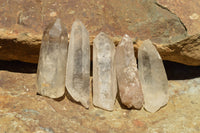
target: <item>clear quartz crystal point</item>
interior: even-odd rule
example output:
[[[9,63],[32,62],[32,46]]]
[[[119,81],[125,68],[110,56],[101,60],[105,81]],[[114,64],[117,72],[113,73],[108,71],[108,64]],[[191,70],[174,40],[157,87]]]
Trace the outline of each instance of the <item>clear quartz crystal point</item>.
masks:
[[[150,40],[145,40],[141,46],[140,46],[138,54],[139,68],[139,75],[142,86],[142,90],[143,90],[145,105],[144,103],[144,108],[148,111],[153,113],[160,109],[163,106],[167,104],[169,98],[168,93],[168,81],[163,63],[161,58],[158,52],[155,47]]]
[[[37,90],[39,94],[52,98],[58,98],[64,95],[65,91],[65,77],[66,67],[67,55],[68,41],[68,37],[67,30],[63,24],[62,24],[60,19],[56,19],[56,21],[48,26],[45,30],[44,32],[41,46],[40,51],[39,59],[37,73]]]
[[[66,74],[66,87],[69,93],[75,101],[80,102],[84,107],[89,108],[90,90],[90,51],[89,36],[88,32],[84,26],[81,21],[78,20],[73,23],[70,38],[69,49],[67,65]]]
[[[93,104],[98,107],[107,110],[112,111],[114,108],[114,106],[116,98],[117,91],[116,74],[114,66],[115,44],[112,41],[105,33],[102,32],[98,34],[94,40],[93,49]]]
[[[139,79],[137,65],[134,50],[133,44],[131,39],[128,35],[124,35],[124,36],[121,41],[117,47],[115,57],[115,63],[117,75],[117,80],[119,89],[119,93],[121,101],[121,102],[129,108],[133,107],[137,109],[138,109],[142,108],[144,101],[143,94],[140,81]]]

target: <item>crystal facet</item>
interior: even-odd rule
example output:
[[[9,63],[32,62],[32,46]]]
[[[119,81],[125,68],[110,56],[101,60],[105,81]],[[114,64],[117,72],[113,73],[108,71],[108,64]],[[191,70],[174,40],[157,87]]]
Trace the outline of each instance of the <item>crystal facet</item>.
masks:
[[[90,88],[90,52],[89,35],[86,29],[82,23],[82,22],[78,21],[78,20],[73,23],[72,28],[70,39],[69,48],[67,65],[66,74],[66,87],[69,93],[75,101],[80,102],[84,107],[89,108]]]
[[[56,21],[48,26],[44,32],[41,46],[40,51],[37,74],[37,83],[38,93],[45,96],[52,98],[58,98],[62,96],[65,92],[65,80],[66,64],[67,58],[68,38],[67,29],[65,28],[60,19],[57,19]]]
[[[131,39],[128,35],[124,35],[124,36],[122,39],[122,40],[117,47],[115,57],[115,63],[117,75],[117,80],[119,89],[120,99],[121,97],[121,102],[129,108],[134,107],[134,108],[139,109],[143,106],[144,100],[141,86],[139,78],[138,73],[137,65],[135,56],[133,44]]]
[[[117,91],[116,78],[116,74],[114,66],[114,62],[115,48],[114,44],[112,41],[105,33],[102,32],[98,34],[94,40],[93,49],[93,104],[98,107],[103,109],[111,111],[114,109],[114,105],[116,98]]]
[[[139,68],[139,75],[142,86],[142,90],[143,90],[145,105],[144,103],[144,108],[148,111],[153,113],[160,109],[163,106],[167,104],[169,98],[168,95],[168,82],[164,66],[161,58],[155,47],[150,40],[145,40],[141,46],[140,46],[138,54]]]

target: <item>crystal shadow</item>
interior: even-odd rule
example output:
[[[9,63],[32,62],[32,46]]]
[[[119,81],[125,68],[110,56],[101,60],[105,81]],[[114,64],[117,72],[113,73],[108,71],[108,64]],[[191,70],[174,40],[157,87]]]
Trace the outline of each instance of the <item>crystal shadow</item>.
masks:
[[[37,64],[28,63],[24,62],[16,61],[4,61],[0,60],[0,70],[10,71],[10,72],[25,73],[30,73],[30,74],[32,73],[36,73],[37,71]]]
[[[200,77],[200,66],[190,66],[174,62],[168,61],[163,61],[166,72],[168,79],[169,80],[182,80],[195,78]]]

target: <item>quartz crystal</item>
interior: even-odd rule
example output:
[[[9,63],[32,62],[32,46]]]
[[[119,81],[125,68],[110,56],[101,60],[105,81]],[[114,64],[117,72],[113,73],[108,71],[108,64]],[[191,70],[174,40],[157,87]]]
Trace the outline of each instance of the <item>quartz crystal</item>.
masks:
[[[137,65],[135,56],[133,44],[131,39],[128,35],[124,35],[124,36],[121,41],[117,47],[115,57],[115,63],[117,75],[117,80],[119,89],[119,93],[121,101],[121,102],[129,108],[133,107],[137,109],[139,109],[143,106],[144,100],[141,86],[139,78],[138,73]]]
[[[114,109],[114,105],[116,98],[117,91],[116,74],[114,66],[115,44],[112,41],[105,33],[102,32],[98,34],[94,40],[93,49],[93,104],[98,107],[103,109],[111,111]]]
[[[75,101],[80,102],[84,107],[89,108],[90,88],[90,52],[89,35],[86,29],[82,23],[78,20],[73,23],[70,38],[69,48],[67,65],[66,72],[66,87],[69,93]]]
[[[167,104],[169,98],[168,95],[168,82],[164,66],[161,58],[155,47],[150,40],[145,40],[141,46],[140,46],[138,54],[139,68],[139,75],[142,86],[142,88],[144,96],[144,103],[145,101],[144,107],[147,111],[152,112],[152,113],[157,111],[158,110],[163,106]]]
[[[62,24],[60,19],[58,19],[53,23],[51,24],[46,28],[44,32],[41,46],[40,51],[39,59],[37,73],[37,90],[39,94],[52,98],[58,98],[64,95],[65,91],[65,77],[66,67],[67,55],[68,41],[68,37],[67,30],[63,24]]]

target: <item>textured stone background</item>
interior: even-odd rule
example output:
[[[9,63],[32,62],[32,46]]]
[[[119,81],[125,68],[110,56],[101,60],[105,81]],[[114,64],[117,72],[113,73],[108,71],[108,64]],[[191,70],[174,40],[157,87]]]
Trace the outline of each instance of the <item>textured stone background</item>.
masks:
[[[157,0],[157,2],[168,9],[179,17],[183,23],[187,28],[187,32],[190,36],[191,35],[199,33],[200,29],[200,1],[198,0],[165,0]]]
[[[58,1],[54,0],[15,0],[9,1],[1,0],[0,2],[2,6],[0,11],[1,17],[0,23],[0,27],[8,29],[13,30],[13,32],[19,32],[27,30],[27,32],[39,34],[42,34],[43,29],[53,20],[58,17],[61,18],[66,25],[70,32],[72,23],[76,19],[80,19],[85,24],[88,29],[91,36],[95,36],[101,31],[107,32],[112,36],[120,36],[126,33],[132,35],[133,37],[136,36],[141,39],[145,39],[150,38],[154,41],[160,43],[167,43],[177,41],[183,39],[187,35],[186,30],[184,26],[176,15],[158,5],[154,0],[142,0],[144,1],[136,0],[128,0],[125,2],[122,0],[111,0],[107,1],[99,0],[98,1],[94,0],[87,1],[79,0],[62,0]]]
[[[153,133],[157,132],[176,133],[182,132],[187,133],[196,133],[200,132],[200,96],[200,67],[191,67],[173,63],[171,62],[165,62],[165,65],[169,79],[169,86],[170,98],[168,104],[157,112],[153,114],[149,113],[144,110],[129,110],[119,106],[121,105],[116,101],[114,112],[110,112],[95,108],[91,105],[89,111],[80,105],[71,101],[65,97],[61,99],[54,100],[37,95],[35,86],[36,74],[35,74],[37,65],[15,62],[1,62],[0,63],[0,132],[15,133],[64,133],[68,132],[71,133],[76,132],[81,133],[85,132],[92,133],[96,132],[99,133],[125,133],[144,132]]]
[[[158,49],[163,59],[177,62],[189,65],[200,65],[200,54],[192,54],[190,51],[181,48],[186,46],[182,44],[176,47],[176,43],[184,39],[189,35],[193,35],[198,33],[200,26],[200,20],[199,16],[200,12],[199,5],[199,0],[191,0],[189,3],[188,0],[158,0],[157,2],[154,0],[128,0],[125,2],[122,0],[111,0],[107,1],[99,0],[98,1],[94,0],[87,1],[81,0],[62,0],[58,1],[54,0],[0,0],[0,60],[18,60],[37,64],[43,29],[51,22],[54,21],[57,17],[61,18],[67,27],[70,35],[70,32],[72,24],[75,19],[79,19],[84,23],[90,34],[91,45],[95,36],[101,31],[108,33],[116,44],[120,41],[122,35],[127,34],[137,40],[151,39],[156,44],[160,44],[165,48]],[[200,50],[200,46],[194,45],[192,40],[190,43],[186,43],[187,47],[191,47],[193,51],[198,51],[196,53]],[[175,44],[174,47],[166,46],[166,44]],[[173,51],[177,51],[172,54],[170,53]],[[164,51],[160,49],[165,49]]]
[[[79,0],[17,0],[0,0],[0,60],[17,60],[26,62],[37,63],[43,30],[48,23],[52,21],[57,17],[60,17],[66,25],[70,34],[72,22],[77,18],[83,21],[90,33],[90,42],[97,35],[99,31],[104,31],[108,33],[116,44],[120,41],[122,35],[126,33],[135,38],[136,44],[134,44],[136,51],[144,39],[150,38],[155,44],[163,59],[193,66],[189,66],[168,62],[164,62],[169,80],[170,99],[168,104],[157,112],[153,114],[149,113],[144,110],[128,110],[116,102],[114,112],[109,112],[96,108],[91,105],[91,109],[87,110],[80,105],[68,99],[68,95],[60,99],[53,100],[42,96],[36,95],[36,89],[35,85],[37,64],[29,64],[16,61],[12,62],[4,61],[0,61],[0,133],[56,133],[77,132],[81,133],[85,132],[94,133],[120,132],[124,133],[143,132],[147,132],[151,133],[160,132],[174,133],[185,132],[197,133],[200,132],[200,66],[200,37],[199,33],[200,29],[200,20],[199,16],[200,12],[200,4],[199,0],[156,0],[138,0],[128,0],[125,2],[121,0],[98,1],[94,0],[87,1]]]

